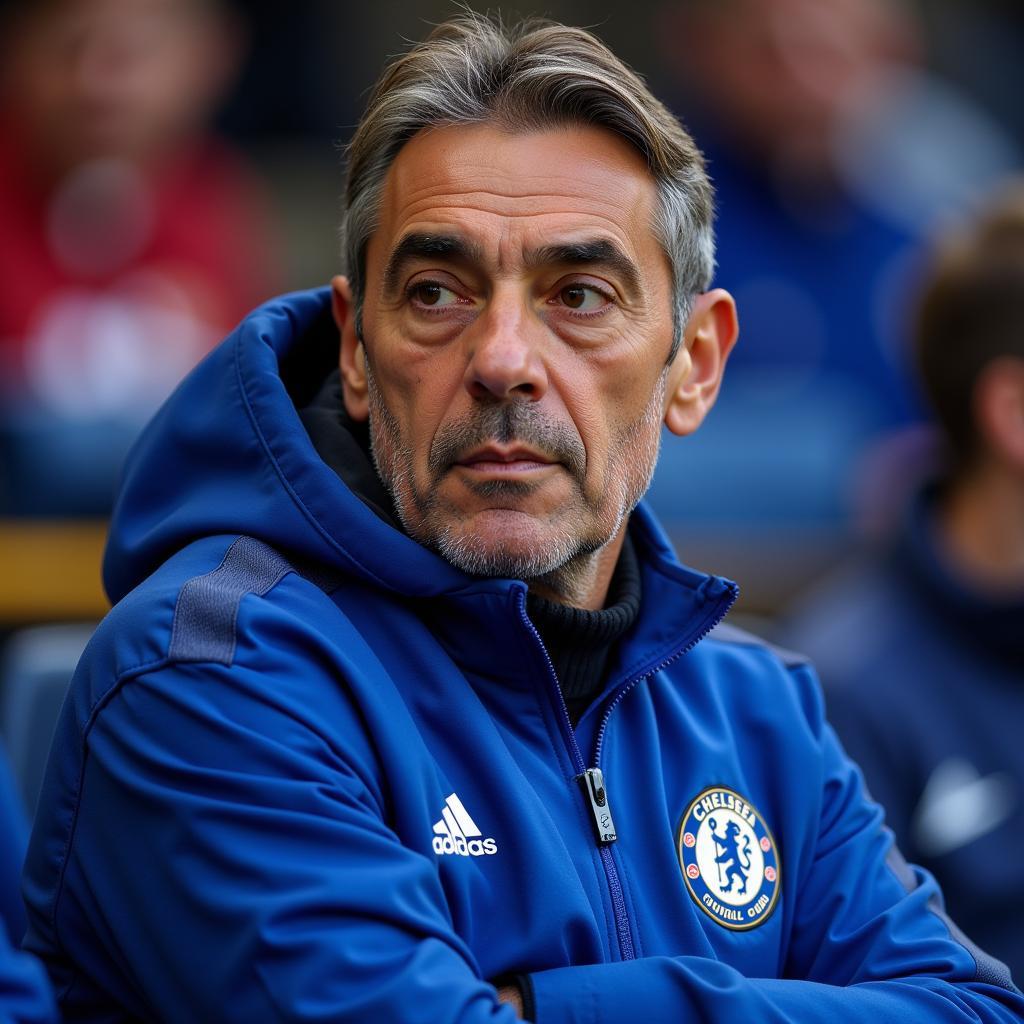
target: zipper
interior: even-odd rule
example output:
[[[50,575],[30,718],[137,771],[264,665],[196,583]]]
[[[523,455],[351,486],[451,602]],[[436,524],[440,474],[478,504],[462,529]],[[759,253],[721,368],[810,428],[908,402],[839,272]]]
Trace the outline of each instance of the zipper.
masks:
[[[578,745],[554,666],[539,633],[527,615],[525,591],[520,591],[518,597],[518,609],[522,622],[535,639],[543,654],[548,669],[549,681],[553,686],[561,712],[559,719],[564,741],[570,754],[577,780],[588,795],[588,803],[591,807],[591,820],[598,835],[599,824],[594,812],[597,792],[588,788],[599,778],[603,804],[596,804],[597,809],[607,811],[610,820],[607,793],[604,789],[602,774],[597,770],[597,779],[589,774]],[[598,850],[605,873],[612,905],[621,959],[625,961],[636,958],[621,881],[608,844],[616,838],[613,826],[610,831],[611,839],[598,840]]]
[[[702,621],[688,641],[673,654],[630,678],[617,689],[605,707],[595,741],[593,762],[603,784],[603,772],[600,767],[604,738],[611,715],[627,694],[641,682],[672,664],[693,649],[723,617],[736,599],[735,589],[723,608],[716,603],[713,609]],[[634,959],[635,955],[623,890],[610,846],[605,843],[598,846],[606,867],[619,936],[624,959]],[[608,797],[605,789],[605,800],[607,804]]]
[[[635,674],[617,688],[605,707],[595,740],[593,768],[587,769],[577,742],[554,666],[539,633],[527,615],[525,590],[518,593],[518,608],[523,624],[536,640],[543,653],[561,712],[560,727],[589,810],[599,854],[605,871],[622,961],[633,960],[636,956],[629,921],[624,892],[610,844],[618,839],[611,814],[610,802],[600,763],[604,740],[611,714],[627,694],[643,680],[668,667],[695,647],[727,613],[737,596],[734,587],[724,605],[718,600],[686,642],[671,655]]]
[[[617,688],[605,707],[595,740],[594,763],[600,772],[601,755],[607,726],[612,713],[622,700],[637,684],[670,666],[694,648],[721,620],[729,610],[736,599],[737,591],[733,590],[723,607],[716,603],[684,645],[668,657],[636,674]]]
[[[616,841],[617,835],[608,802],[603,773],[599,768],[589,768],[576,778],[583,792],[591,813],[591,818],[598,844],[606,844]]]

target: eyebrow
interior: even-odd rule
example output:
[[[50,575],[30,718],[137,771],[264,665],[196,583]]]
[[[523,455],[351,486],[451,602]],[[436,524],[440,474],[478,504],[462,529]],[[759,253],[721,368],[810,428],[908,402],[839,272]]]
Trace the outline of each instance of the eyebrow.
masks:
[[[636,263],[618,246],[608,239],[600,238],[544,246],[527,254],[527,265],[532,268],[549,264],[604,267],[612,269],[624,282],[628,290],[635,294],[641,290],[641,275]],[[411,233],[400,240],[391,252],[384,271],[383,280],[385,292],[391,295],[398,289],[404,267],[416,259],[439,259],[477,263],[485,262],[482,247],[460,236],[428,233]]]
[[[421,258],[441,258],[447,260],[474,262],[484,262],[481,248],[457,235],[446,235],[419,233],[413,233],[403,237],[393,249],[388,260],[383,276],[385,292],[391,294],[398,288],[403,269],[409,262]]]
[[[636,263],[620,248],[610,240],[601,238],[546,246],[532,252],[528,256],[528,263],[531,267],[547,264],[563,264],[589,266],[604,266],[609,268],[622,278],[628,289],[635,294],[641,290],[641,275]]]

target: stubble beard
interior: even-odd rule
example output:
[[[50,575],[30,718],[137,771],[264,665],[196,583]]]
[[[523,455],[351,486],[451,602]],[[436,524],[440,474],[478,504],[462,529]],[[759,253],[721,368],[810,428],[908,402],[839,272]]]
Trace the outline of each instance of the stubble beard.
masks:
[[[371,454],[378,475],[389,493],[402,526],[409,535],[459,569],[474,576],[520,579],[571,599],[588,585],[597,552],[616,536],[650,484],[658,456],[666,373],[662,374],[646,409],[613,440],[606,490],[596,499],[587,499],[585,491],[586,451],[576,431],[549,419],[530,401],[481,403],[471,418],[441,428],[433,440],[427,463],[431,484],[425,492],[414,479],[411,448],[402,442],[400,425],[384,400],[368,365],[367,369]],[[575,482],[574,496],[553,520],[540,528],[544,539],[538,540],[537,522],[527,522],[518,530],[508,523],[499,543],[484,534],[460,528],[468,516],[439,496],[438,485],[460,454],[491,441],[507,444],[517,440],[558,460]],[[480,497],[526,496],[536,484],[499,480],[470,485]]]

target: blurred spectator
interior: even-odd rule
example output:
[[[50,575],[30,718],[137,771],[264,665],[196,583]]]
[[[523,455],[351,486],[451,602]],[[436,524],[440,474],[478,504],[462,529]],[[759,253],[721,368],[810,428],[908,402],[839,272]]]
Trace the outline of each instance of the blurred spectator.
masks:
[[[942,473],[920,490],[901,535],[890,549],[809,594],[784,639],[815,657],[825,683],[830,717],[853,756],[859,761],[907,856],[932,870],[942,884],[952,915],[976,941],[1008,963],[1017,977],[1024,975],[1024,863],[1024,747],[1019,740],[1024,714],[1024,182],[969,231],[952,239],[941,253],[924,295],[917,326],[917,353],[922,379],[946,444]]]
[[[0,406],[4,448],[0,465],[0,512],[96,514],[106,510],[119,460],[138,427],[190,366],[250,307],[273,292],[277,282],[267,209],[260,185],[243,162],[205,129],[214,107],[237,68],[238,28],[216,0],[25,0],[4,5],[0,33]]]
[[[969,200],[1014,163],[1014,152],[999,130],[955,91],[920,69],[921,31],[908,5],[882,0],[698,0],[664,6],[657,33],[682,90],[680,106],[706,150],[718,192],[718,282],[732,291],[743,314],[742,333],[718,407],[699,448],[682,447],[662,461],[653,496],[667,514],[723,524],[822,525],[841,530],[849,525],[854,477],[870,445],[919,417],[902,358],[904,292],[914,279],[916,241],[936,217]],[[673,481],[688,480],[685,494]]]

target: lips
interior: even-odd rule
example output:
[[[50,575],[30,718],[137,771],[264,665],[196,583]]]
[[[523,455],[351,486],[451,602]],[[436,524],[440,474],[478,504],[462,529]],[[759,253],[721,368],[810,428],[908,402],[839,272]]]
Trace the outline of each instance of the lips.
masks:
[[[522,472],[547,467],[557,463],[549,456],[522,446],[510,446],[489,445],[475,450],[457,459],[454,465],[473,470],[493,472]]]
[[[586,453],[580,437],[571,424],[553,418],[535,403],[518,401],[475,405],[465,417],[446,423],[439,428],[431,446],[427,466],[433,480],[438,483],[451,471],[461,472],[467,481],[481,482],[486,475],[495,480],[510,480],[518,473],[523,475],[523,483],[531,472],[537,479],[561,469],[582,484],[586,469]]]

